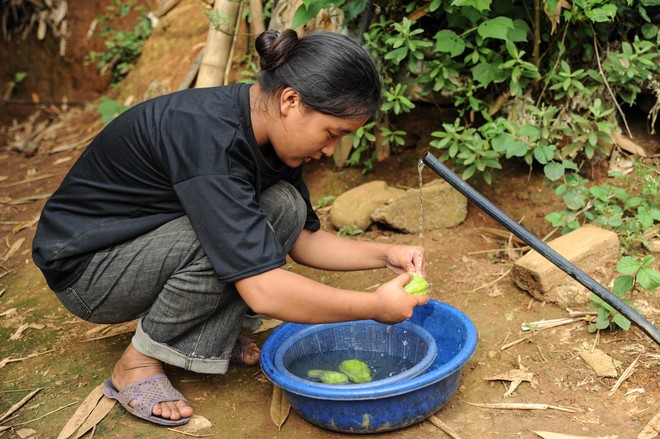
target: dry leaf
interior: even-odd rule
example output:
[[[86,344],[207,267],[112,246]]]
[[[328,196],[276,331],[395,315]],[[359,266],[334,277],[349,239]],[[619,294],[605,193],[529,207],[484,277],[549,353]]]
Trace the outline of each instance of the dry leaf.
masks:
[[[76,436],[76,439],[78,439],[84,435],[93,428],[97,426],[105,417],[112,409],[115,405],[117,401],[113,399],[105,397],[102,397],[101,399],[80,428],[79,432]]]
[[[274,384],[270,410],[271,418],[279,430],[286,420],[289,414],[291,406],[282,389],[278,386]]]
[[[31,227],[39,221],[40,215],[37,215],[36,217],[29,221],[20,224],[12,228],[12,233],[15,234],[24,229],[30,228]]]
[[[40,330],[44,328],[46,326],[42,324],[31,323],[29,324],[22,324],[9,339],[10,340],[16,340],[20,339],[22,335],[27,329],[31,328]]]
[[[561,16],[561,8],[571,9],[571,4],[566,0],[560,0],[557,4],[554,11],[552,13],[548,10],[546,2],[544,0],[544,11],[550,20],[551,22],[551,35],[556,31],[557,24],[559,23]]]
[[[519,360],[519,369],[514,369],[502,374],[487,378],[484,380],[495,380],[508,381],[512,382],[504,396],[510,396],[520,384],[524,381],[533,382],[534,373],[528,371],[528,369],[520,363],[520,357]]]
[[[17,252],[25,241],[25,238],[20,238],[12,245],[3,258],[3,261],[6,261]]]
[[[639,156],[643,157],[647,157],[646,151],[636,143],[630,139],[618,133],[612,133],[611,136],[615,143],[621,148],[626,151]]]
[[[83,423],[89,416],[90,414],[97,405],[99,401],[103,396],[103,384],[102,384],[93,389],[66,424],[56,439],[68,439]]]
[[[253,332],[255,334],[267,331],[276,327],[277,327],[283,323],[281,320],[273,319],[263,319],[260,328],[259,328]]]

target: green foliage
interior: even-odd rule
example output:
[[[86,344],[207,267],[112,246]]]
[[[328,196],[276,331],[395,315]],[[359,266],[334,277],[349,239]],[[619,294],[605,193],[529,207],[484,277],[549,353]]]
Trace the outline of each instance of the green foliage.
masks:
[[[620,298],[626,303],[630,305],[631,301],[625,298],[626,295],[631,294],[637,289],[642,289],[652,292],[660,286],[660,273],[650,267],[655,259],[652,255],[647,255],[640,259],[629,256],[624,257],[617,263],[617,271],[621,274],[615,280],[613,286],[613,291],[616,296]],[[592,301],[592,308],[597,310],[597,316],[595,321],[591,322],[588,328],[590,332],[595,332],[599,330],[620,328],[626,331],[631,325],[630,321],[598,296],[593,293],[590,297]]]
[[[650,18],[653,2],[634,2],[627,0],[577,0],[567,10],[559,0],[544,0],[547,11],[556,11],[559,15],[555,18],[543,12],[538,23],[534,18],[534,0],[511,3],[505,0],[464,0],[420,2],[409,0],[402,3],[379,1],[374,4],[377,17],[363,37],[367,48],[379,64],[385,89],[379,124],[386,119],[396,124],[396,117],[413,109],[412,92],[432,99],[439,93],[452,98],[459,116],[455,123],[441,126],[453,130],[442,135],[439,128],[434,134],[439,138],[430,145],[443,151],[443,157],[464,170],[464,179],[479,175],[487,181],[492,181],[491,170],[500,168],[505,160],[522,156],[530,166],[541,165],[550,181],[560,181],[566,173],[576,173],[583,159],[591,160],[599,151],[606,155],[616,123],[614,99],[633,105],[644,84],[660,71],[660,39],[658,27]],[[305,0],[296,13],[296,25],[304,24],[323,8],[337,7],[346,12],[349,27],[366,6],[366,0]],[[354,147],[359,153],[347,164],[364,165],[365,173],[373,166],[372,145],[357,141]],[[507,99],[499,115],[492,111],[497,99]],[[511,122],[505,131],[486,129],[485,125],[506,126],[501,119]],[[405,141],[405,133],[396,135]]]
[[[323,197],[318,200],[316,204],[316,208],[321,208],[325,207],[329,205],[333,202],[336,197],[332,195],[328,195]]]
[[[129,108],[130,106],[123,105],[104,96],[102,96],[97,110],[100,115],[101,115],[101,119],[104,124],[107,124],[113,120],[117,116]]]
[[[18,71],[14,76],[14,78],[12,82],[17,85],[23,82],[27,76],[27,72],[22,71]]]
[[[589,181],[576,174],[565,175],[564,181],[556,187],[556,193],[563,198],[566,209],[548,214],[546,218],[555,227],[561,227],[564,234],[577,228],[583,223],[593,223],[614,230],[619,235],[624,247],[624,253],[631,251],[629,244],[642,236],[660,220],[660,184],[659,179],[660,171],[653,166],[646,165],[642,162],[634,162],[635,173],[628,175],[617,173],[611,175],[613,185],[607,182],[599,185],[589,185]]]
[[[345,225],[340,227],[336,234],[339,236],[355,236],[359,235],[364,234],[363,230],[354,226],[349,225]]]
[[[99,30],[96,35],[104,39],[106,50],[102,52],[90,51],[86,60],[95,64],[103,75],[109,70],[112,75],[112,84],[116,85],[127,75],[140,55],[144,44],[152,32],[151,21],[144,12],[144,8],[136,4],[136,0],[115,0],[106,7],[106,12],[97,18]],[[122,31],[115,28],[116,24],[125,19],[132,12],[139,12],[137,24],[130,31]]]

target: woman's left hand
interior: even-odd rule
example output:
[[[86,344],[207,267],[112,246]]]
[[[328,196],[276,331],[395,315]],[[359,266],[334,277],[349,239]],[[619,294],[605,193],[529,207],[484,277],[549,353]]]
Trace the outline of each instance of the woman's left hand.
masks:
[[[394,245],[388,252],[385,266],[395,273],[400,274],[406,272],[417,272],[425,278],[425,249],[421,246],[416,246]]]

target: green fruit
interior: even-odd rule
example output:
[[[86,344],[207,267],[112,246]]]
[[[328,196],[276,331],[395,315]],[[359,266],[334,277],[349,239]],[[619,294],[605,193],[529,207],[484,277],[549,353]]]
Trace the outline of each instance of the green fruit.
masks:
[[[340,372],[331,371],[323,370],[309,370],[307,373],[308,376],[312,378],[320,379],[321,382],[327,384],[347,384],[349,381],[348,377],[344,374]]]
[[[412,280],[405,284],[403,288],[405,291],[412,295],[424,296],[428,294],[429,283],[418,273],[412,273]]]
[[[367,364],[359,360],[355,359],[347,360],[341,362],[338,368],[341,372],[347,376],[352,382],[357,383],[364,383],[372,381],[371,370]]]

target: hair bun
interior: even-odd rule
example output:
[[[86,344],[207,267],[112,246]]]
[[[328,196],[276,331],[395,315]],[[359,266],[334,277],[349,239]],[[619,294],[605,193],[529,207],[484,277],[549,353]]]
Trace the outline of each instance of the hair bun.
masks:
[[[298,41],[298,35],[293,29],[287,29],[282,32],[270,29],[260,34],[255,43],[256,49],[260,57],[260,69],[263,71],[269,71],[275,69],[287,61],[289,55],[296,45]]]

